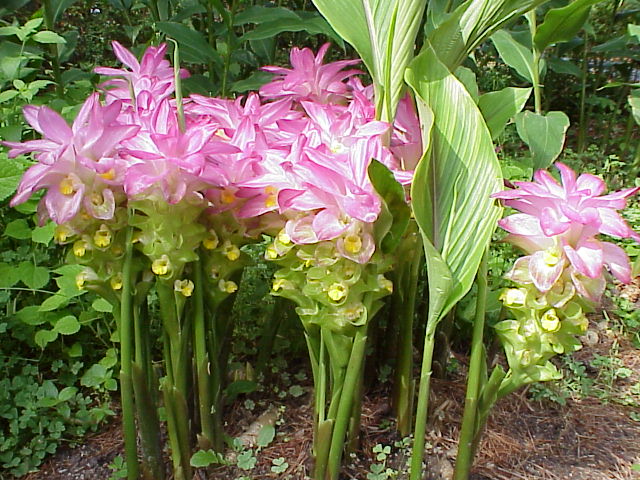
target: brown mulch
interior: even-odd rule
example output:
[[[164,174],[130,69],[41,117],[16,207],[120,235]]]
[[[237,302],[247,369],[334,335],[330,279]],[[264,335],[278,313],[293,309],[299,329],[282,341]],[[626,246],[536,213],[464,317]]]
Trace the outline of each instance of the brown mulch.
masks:
[[[640,473],[632,471],[631,465],[640,463],[640,422],[632,420],[630,413],[640,414],[640,408],[612,403],[604,403],[594,398],[568,400],[566,406],[529,400],[525,391],[520,391],[499,402],[491,414],[476,460],[471,480],[639,480]],[[256,406],[250,411],[245,408],[243,399],[237,401],[228,412],[228,433],[234,437],[241,435],[255,419],[271,407],[278,409],[277,435],[272,443],[258,452],[258,464],[249,473],[230,466],[198,472],[197,479],[233,480],[246,475],[253,480],[281,479],[302,480],[307,479],[312,467],[311,446],[313,429],[310,385],[305,385],[306,393],[298,398],[287,397],[284,401],[275,394],[262,393],[254,399]],[[457,445],[457,436],[462,414],[465,389],[464,366],[453,380],[432,380],[430,424],[428,431],[426,459],[428,467],[424,480],[447,480],[451,478]],[[40,471],[26,476],[24,480],[107,480],[112,472],[109,466],[115,456],[122,455],[122,441],[117,418],[98,434],[87,438],[86,443],[74,449],[64,449],[44,463]],[[393,445],[400,439],[394,428],[388,390],[379,387],[369,393],[363,404],[360,448],[344,472],[343,479],[366,480],[370,465],[376,461],[371,449],[378,444],[392,446],[392,453],[386,464],[398,472],[397,479],[405,479],[410,450]],[[633,371],[631,377],[617,381],[616,388],[621,391],[640,381],[640,352],[605,325],[592,326],[596,336],[594,343],[573,357],[587,363],[594,354],[607,355],[615,348],[623,365]],[[283,457],[289,466],[285,473],[271,472],[272,460]]]
[[[523,395],[514,394],[497,405],[490,419],[475,464],[473,480],[630,480],[640,478],[631,468],[632,463],[640,463],[640,423],[629,419],[629,408],[615,405],[603,405],[595,400],[572,401],[560,409],[527,400]],[[310,450],[312,430],[310,406],[308,400],[286,405],[276,440],[260,452],[258,465],[249,473],[253,480],[283,478],[304,480],[311,470]],[[111,472],[108,466],[116,455],[122,454],[122,442],[118,423],[114,422],[99,434],[88,438],[86,444],[75,449],[61,452],[48,461],[39,472],[28,475],[24,480],[107,480]],[[431,416],[433,423],[428,435],[427,452],[430,480],[450,479],[455,456],[457,429],[461,418],[464,389],[460,383],[434,380],[432,403],[435,409]],[[386,395],[375,395],[367,398],[363,408],[363,432],[361,450],[345,473],[344,479],[365,479],[373,458],[371,452],[375,444],[393,445],[394,440],[399,440],[393,429]],[[200,478],[233,479],[242,475],[242,470],[220,469]],[[283,456],[290,466],[284,475],[270,472],[272,460]],[[387,462],[398,470],[403,469],[408,459],[407,451]]]

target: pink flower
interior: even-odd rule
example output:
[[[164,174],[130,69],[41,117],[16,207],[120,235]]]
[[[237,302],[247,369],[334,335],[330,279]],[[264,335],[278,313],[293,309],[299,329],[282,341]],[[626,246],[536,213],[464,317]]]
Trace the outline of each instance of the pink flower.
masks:
[[[174,69],[165,58],[167,47],[164,43],[157,47],[150,46],[146,49],[140,62],[132,53],[115,40],[112,44],[115,55],[128,69],[118,69],[107,67],[98,67],[94,69],[95,72],[105,76],[116,77],[101,84],[105,89],[108,98],[124,100],[134,102],[142,92],[149,92],[150,96],[158,101],[171,95],[174,90]],[[179,74],[183,78],[189,76],[187,70],[181,69]],[[133,92],[134,98],[130,98]]]
[[[522,212],[508,216],[499,222],[500,226],[511,234],[505,239],[531,255],[519,259],[509,276],[521,283],[533,283],[539,291],[546,292],[567,272],[580,294],[595,301],[599,299],[604,287],[602,278],[604,266],[622,283],[631,282],[631,267],[624,250],[612,243],[598,240],[597,234],[602,233],[624,238],[640,239],[616,211],[626,206],[626,198],[636,193],[640,188],[632,188],[602,196],[606,186],[600,178],[586,173],[576,179],[575,172],[562,163],[556,163],[563,179],[560,185],[547,171],[538,171],[534,176],[534,182],[516,182],[518,188],[497,193],[492,197],[503,199],[505,204]],[[528,274],[531,281],[525,281]]]
[[[115,209],[114,190],[121,190],[120,184],[124,176],[125,162],[117,155],[122,142],[134,136],[140,128],[134,125],[123,125],[116,120],[120,110],[119,101],[103,108],[100,104],[96,93],[86,100],[71,128],[60,115],[47,107],[25,106],[25,116],[34,129],[44,135],[44,139],[21,143],[5,142],[11,148],[9,155],[14,156],[21,153],[35,152],[39,163],[33,166],[25,173],[11,202],[12,206],[25,202],[35,191],[48,189],[42,201],[51,219],[60,224],[72,219],[83,205],[89,214],[96,218],[107,219],[112,217]]]
[[[505,205],[516,209],[537,220],[545,235],[550,236],[564,233],[577,224],[592,227],[601,233],[620,238],[632,238],[640,242],[640,236],[632,230],[616,211],[626,206],[626,198],[637,193],[640,187],[631,188],[601,196],[607,187],[603,180],[591,174],[582,174],[577,179],[574,171],[560,162],[555,163],[561,174],[562,184],[558,183],[547,171],[540,170],[535,173],[533,182],[515,182],[517,189],[504,191],[493,195],[493,197],[503,199]]]
[[[299,49],[295,47],[291,50],[290,59],[292,69],[271,66],[263,67],[265,71],[276,74],[276,78],[260,89],[260,95],[266,98],[290,98],[297,101],[306,100],[322,103],[344,103],[348,97],[349,91],[345,80],[362,72],[355,69],[343,71],[345,67],[357,64],[361,60],[344,60],[323,65],[323,59],[329,47],[328,43],[322,46],[315,57],[309,48]]]

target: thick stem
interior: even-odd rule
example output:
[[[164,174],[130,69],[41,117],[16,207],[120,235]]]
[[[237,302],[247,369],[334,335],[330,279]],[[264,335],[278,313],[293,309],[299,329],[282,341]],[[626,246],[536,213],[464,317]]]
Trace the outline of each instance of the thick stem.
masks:
[[[401,283],[397,285],[394,300],[396,305],[400,303],[395,311],[399,312],[398,322],[399,326],[399,332],[398,351],[394,384],[394,401],[397,418],[397,428],[401,436],[405,437],[410,433],[412,425],[413,402],[415,390],[415,382],[413,378],[413,328],[415,313],[415,306],[422,255],[414,255],[407,265],[401,269]],[[423,250],[419,242],[420,238],[417,234],[413,236],[419,243],[411,242],[411,251],[415,252]]]
[[[214,419],[212,415],[213,403],[212,405],[210,376],[209,371],[211,366],[206,346],[206,329],[205,325],[203,283],[204,281],[201,262],[199,260],[193,263],[195,286],[193,299],[195,304],[193,313],[194,351],[198,391],[197,396],[199,410],[201,434],[198,439],[199,447],[205,451],[217,444],[214,431]]]
[[[477,276],[477,300],[472,339],[471,354],[463,419],[460,432],[454,476],[454,480],[468,480],[473,460],[473,441],[476,431],[476,421],[479,397],[482,387],[482,375],[486,368],[483,364],[486,360],[483,339],[485,320],[487,284],[487,251],[482,258]]]
[[[189,334],[190,330],[185,325],[184,332],[181,324],[173,286],[170,281],[158,279],[156,285],[166,339],[164,351],[167,374],[164,380],[163,388],[169,435],[174,471],[174,476],[178,479],[191,479],[188,407],[187,407],[189,370],[187,359]]]
[[[433,317],[428,321],[425,334],[423,350],[423,355],[417,404],[413,446],[410,471],[410,480],[421,480],[422,476],[422,463],[425,444],[425,437],[428,409],[430,386],[430,381],[432,374],[432,362],[435,339],[435,332],[438,322]]]
[[[135,331],[135,361],[132,366],[132,378],[135,397],[135,404],[140,434],[142,457],[142,471],[144,479],[153,480],[163,480],[165,475],[161,441],[159,417],[157,411],[157,403],[155,399],[157,387],[150,357],[150,342],[149,319],[146,313],[146,296],[146,289],[143,293],[137,292],[134,309]]]
[[[125,453],[127,469],[127,479],[132,480],[138,479],[139,469],[137,455],[137,438],[135,421],[134,394],[132,382],[133,344],[132,285],[134,280],[132,267],[133,259],[132,227],[128,227],[126,234],[125,257],[122,274],[123,284],[121,292],[120,315],[120,334],[121,368],[120,375],[123,431],[125,444]]]
[[[337,480],[338,478],[345,440],[345,436],[350,422],[354,401],[358,401],[354,397],[358,390],[359,378],[364,360],[367,337],[366,325],[357,329],[353,342],[352,349],[344,380],[334,427],[332,434],[331,444],[328,461],[328,478],[332,480]]]

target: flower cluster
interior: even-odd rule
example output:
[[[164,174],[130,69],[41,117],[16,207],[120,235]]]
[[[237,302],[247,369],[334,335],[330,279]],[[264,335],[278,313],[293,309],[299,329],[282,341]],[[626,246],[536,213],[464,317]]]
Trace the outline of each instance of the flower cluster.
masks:
[[[588,323],[583,310],[600,301],[606,282],[607,270],[623,284],[631,281],[631,269],[629,260],[623,249],[613,243],[599,240],[598,233],[620,238],[631,238],[639,242],[640,236],[630,228],[617,211],[625,207],[627,198],[638,192],[640,188],[631,188],[605,195],[606,186],[602,179],[590,174],[583,174],[576,178],[575,171],[557,161],[562,183],[557,182],[547,171],[536,171],[533,182],[516,182],[516,188],[495,194],[494,198],[502,199],[504,204],[519,211],[501,220],[499,225],[509,233],[505,240],[521,248],[527,255],[518,259],[506,277],[518,286],[504,290],[501,299],[516,319],[501,322],[496,327],[505,345],[510,365],[517,365],[521,368],[542,367],[552,376],[556,374],[546,362],[553,355],[577,350],[581,344],[574,336],[585,332]]]
[[[197,258],[198,246],[232,262],[242,256],[238,247],[263,233],[276,234],[296,246],[333,242],[338,256],[364,266],[376,250],[372,227],[382,205],[366,173],[372,158],[384,163],[402,184],[408,184],[421,150],[418,119],[409,98],[403,100],[395,126],[375,120],[372,89],[361,84],[355,69],[344,69],[358,61],[345,61],[322,64],[328,45],[323,46],[317,56],[308,49],[292,49],[292,69],[264,67],[276,77],[258,92],[234,100],[193,95],[183,99],[184,117],[174,96],[176,77],[165,56],[166,45],[148,48],[140,60],[115,41],[113,50],[125,69],[99,68],[95,71],[109,78],[102,85],[103,101],[97,92],[87,98],[71,128],[59,114],[45,106],[24,108],[27,121],[44,139],[9,144],[11,156],[33,151],[38,162],[26,172],[11,205],[26,201],[35,191],[46,189],[38,211],[42,222],[48,217],[58,224],[56,239],[61,243],[71,243],[80,262],[91,266],[78,284],[97,279],[117,286],[118,267],[113,260],[122,257],[122,231],[127,224],[135,228],[135,241],[149,261],[149,269],[159,277],[179,284],[184,266]],[[211,277],[225,293],[237,288],[212,264]],[[278,259],[275,242],[266,257]]]

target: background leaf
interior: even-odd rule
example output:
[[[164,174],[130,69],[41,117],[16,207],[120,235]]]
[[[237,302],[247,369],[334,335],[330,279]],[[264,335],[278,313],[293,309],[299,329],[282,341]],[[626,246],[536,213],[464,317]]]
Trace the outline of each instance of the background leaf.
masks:
[[[507,30],[502,30],[495,33],[491,38],[492,41],[503,61],[529,82],[533,84],[534,75],[533,52],[523,45],[515,40]]]
[[[534,170],[546,168],[551,165],[561,152],[564,144],[565,134],[569,126],[570,121],[566,114],[558,111],[550,112],[545,115],[539,115],[529,111],[519,113],[516,117],[516,125],[518,133],[522,140],[529,146],[532,156]]]
[[[591,6],[602,0],[575,0],[567,6],[548,10],[542,23],[538,26],[534,40],[534,44],[537,50],[541,52],[548,46],[555,43],[568,41],[573,39],[580,30],[588,18]]]
[[[508,87],[501,90],[487,93],[481,96],[478,102],[478,106],[485,120],[490,132],[492,139],[495,139],[504,129],[508,121],[521,111],[524,107],[531,93],[532,88],[522,88]]]

